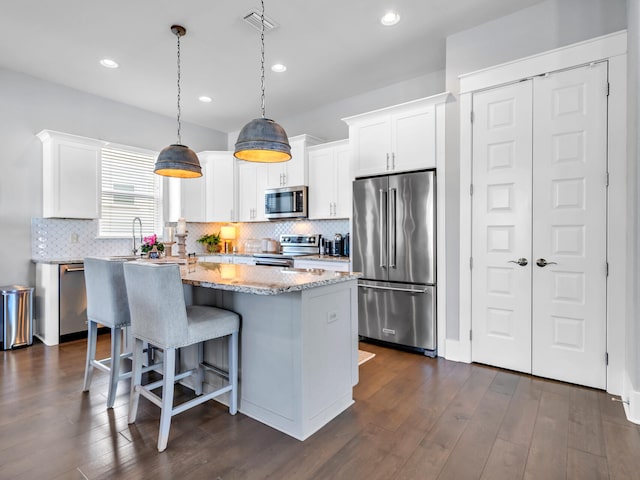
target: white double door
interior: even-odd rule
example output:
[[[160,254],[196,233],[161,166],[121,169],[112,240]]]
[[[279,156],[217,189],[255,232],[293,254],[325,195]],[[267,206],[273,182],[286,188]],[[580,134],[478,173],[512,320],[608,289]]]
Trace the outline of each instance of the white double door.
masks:
[[[584,66],[473,94],[472,297],[472,357],[474,361],[597,388],[606,388],[606,315],[607,133],[607,62]]]

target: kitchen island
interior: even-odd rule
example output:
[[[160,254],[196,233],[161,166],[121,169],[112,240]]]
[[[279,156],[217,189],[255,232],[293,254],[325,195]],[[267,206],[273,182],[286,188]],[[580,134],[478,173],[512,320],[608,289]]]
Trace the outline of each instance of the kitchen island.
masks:
[[[357,275],[316,269],[303,269],[212,263],[200,263],[180,266],[187,302],[216,306],[237,312],[241,317],[239,411],[244,414],[300,440],[304,440],[347,408],[353,403],[352,388],[358,381],[358,365],[357,328],[358,324]],[[205,361],[221,369],[226,369],[227,343],[216,338],[205,345]],[[187,348],[181,359],[187,367],[195,361],[195,350]],[[217,388],[220,380],[214,374],[206,374],[207,388]]]

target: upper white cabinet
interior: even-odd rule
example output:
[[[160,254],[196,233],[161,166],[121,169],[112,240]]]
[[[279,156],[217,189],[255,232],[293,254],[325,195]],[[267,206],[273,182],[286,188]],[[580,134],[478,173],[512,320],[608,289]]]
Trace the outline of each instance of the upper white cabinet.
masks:
[[[264,191],[267,187],[267,171],[270,164],[250,162],[238,160],[238,216],[237,221],[246,222],[266,221],[264,203]]]
[[[349,138],[352,150],[352,176],[356,177],[413,170],[436,167],[438,146],[436,141],[438,128],[444,128],[444,125],[438,125],[437,106],[445,102],[449,94],[445,93],[342,119],[349,125]]]
[[[182,215],[188,222],[222,222],[235,221],[234,202],[234,168],[235,160],[231,151],[205,151],[198,154],[202,169],[202,177],[191,179],[181,179],[181,193]]]
[[[106,142],[44,129],[37,135],[43,144],[43,217],[92,219],[100,217],[101,167],[101,148]]]
[[[352,209],[351,201],[352,195],[352,187],[350,173],[350,163],[351,151],[348,139],[314,146],[308,149],[309,173],[309,198],[308,217],[314,219],[350,218]]]
[[[292,158],[288,161],[268,164],[267,173],[267,184],[266,188],[273,188],[302,185],[308,185],[308,165],[307,148],[322,142],[322,140],[309,135],[304,134],[289,138],[291,149]]]

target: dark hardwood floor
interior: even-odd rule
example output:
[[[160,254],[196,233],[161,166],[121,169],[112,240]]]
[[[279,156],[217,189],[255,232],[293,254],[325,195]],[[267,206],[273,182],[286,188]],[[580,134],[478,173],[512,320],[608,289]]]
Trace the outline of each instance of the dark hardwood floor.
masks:
[[[356,404],[302,443],[243,415],[229,416],[226,408],[213,400],[173,418],[168,449],[160,455],[156,450],[159,410],[142,398],[136,425],[127,425],[127,382],[121,383],[114,410],[106,410],[106,374],[96,371],[90,394],[81,393],[86,341],[80,340],[49,348],[40,344],[14,351],[0,352],[0,479],[322,479],[581,479],[640,479],[640,427],[626,421],[622,406],[604,392],[546,380],[484,366],[451,362],[363,343],[360,348],[376,353],[376,357],[360,368],[360,382],[355,389]],[[103,357],[108,355],[108,336],[101,336],[98,348]]]

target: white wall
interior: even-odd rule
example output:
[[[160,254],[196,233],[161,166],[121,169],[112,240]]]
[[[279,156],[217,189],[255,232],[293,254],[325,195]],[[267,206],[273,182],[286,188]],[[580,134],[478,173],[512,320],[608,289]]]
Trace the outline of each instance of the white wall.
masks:
[[[628,224],[628,244],[632,250],[628,254],[629,270],[628,268],[627,309],[628,315],[626,321],[626,366],[628,377],[632,383],[632,388],[636,391],[640,391],[640,328],[638,324],[640,312],[640,222],[637,215],[640,210],[640,169],[637,165],[638,157],[640,150],[640,135],[638,135],[638,122],[640,111],[640,96],[637,91],[640,85],[640,0],[628,0],[628,29],[627,33],[628,43],[628,82],[627,101],[629,106],[628,111],[628,201],[630,206],[627,220]]]
[[[176,141],[176,120],[50,83],[19,73],[0,68],[0,143],[2,147],[0,185],[0,285],[15,284],[35,285],[35,269],[31,262],[30,218],[42,216],[42,145],[35,135],[42,129],[50,129],[129,145],[158,150]],[[226,145],[225,133],[183,123],[183,140],[195,151],[224,149]]]
[[[449,36],[446,43],[446,89],[454,94],[454,101],[449,103],[447,110],[447,129],[446,156],[447,182],[446,186],[447,220],[447,338],[454,340],[459,338],[458,304],[459,234],[459,140],[458,136],[459,126],[458,103],[459,75],[556,48],[626,28],[626,0],[548,0],[539,4],[462,32]]]
[[[441,70],[429,74],[338,101],[308,112],[290,117],[274,119],[282,126],[290,137],[302,134],[309,134],[329,142],[348,138],[348,126],[340,119],[350,116],[440,93],[444,91],[445,77],[445,71]],[[228,148],[233,150],[239,131],[229,133]]]

